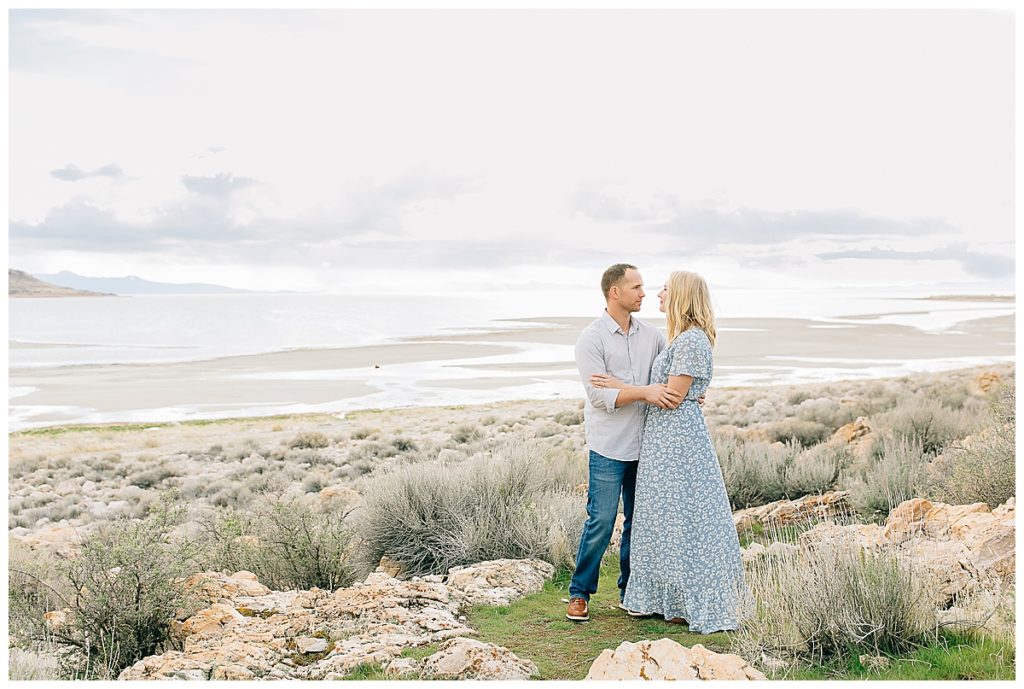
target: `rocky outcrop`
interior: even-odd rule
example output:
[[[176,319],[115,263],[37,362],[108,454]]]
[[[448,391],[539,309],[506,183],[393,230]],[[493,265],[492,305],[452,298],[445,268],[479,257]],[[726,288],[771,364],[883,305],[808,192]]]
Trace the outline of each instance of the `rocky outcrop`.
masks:
[[[780,500],[761,506],[743,509],[733,513],[734,524],[739,532],[752,528],[755,523],[764,526],[781,526],[806,523],[811,520],[833,520],[850,514],[849,491],[830,491],[820,495],[808,495],[796,500]]]
[[[513,680],[526,680],[538,673],[538,668],[532,661],[521,659],[506,648],[466,638],[455,638],[443,644],[438,651],[424,660],[421,666],[421,676],[425,679]]]
[[[1013,498],[992,511],[986,503],[967,505],[951,505],[915,498],[904,502],[891,511],[884,525],[852,525],[820,524],[800,536],[800,545],[809,548],[856,546],[869,550],[889,548],[905,556],[931,579],[935,603],[940,608],[946,609],[965,596],[977,594],[979,589],[998,588],[1015,573],[1015,502]]]
[[[765,675],[753,667],[739,655],[714,653],[697,643],[689,649],[670,639],[665,638],[656,641],[624,642],[615,649],[605,649],[593,663],[587,675],[587,680],[712,680],[716,679],[733,680],[757,680],[766,679]]]
[[[80,297],[115,296],[110,294],[67,288],[43,281],[25,272],[9,268],[9,297]]]
[[[553,572],[551,565],[537,561],[500,560],[452,570],[445,582],[441,576],[403,581],[382,572],[373,572],[362,582],[333,592],[317,589],[305,591],[271,591],[247,571],[228,575],[204,572],[185,580],[194,595],[209,606],[171,625],[177,649],[144,659],[122,672],[118,679],[341,679],[358,666],[370,663],[383,665],[392,677],[415,671],[415,663],[398,663],[403,650],[473,634],[460,613],[467,606],[495,601],[505,604],[540,589]],[[486,652],[466,644],[452,645],[446,655],[424,659],[422,670],[442,674],[455,668],[455,657],[464,659],[463,676],[484,679],[490,674],[526,677],[537,668],[498,647],[488,647]]]
[[[866,417],[858,417],[857,419],[837,429],[829,441],[833,442],[847,444],[854,444],[866,438],[871,434],[872,430]]]
[[[999,386],[1002,382],[1002,378],[997,372],[991,371],[986,371],[979,374],[973,383],[973,389],[983,393],[987,393]]]
[[[466,567],[457,567],[450,570],[446,583],[449,591],[469,605],[506,605],[532,592],[540,590],[546,581],[552,578],[554,571],[554,566],[547,562],[536,560],[516,560],[504,559],[481,563]]]
[[[778,541],[770,543],[767,547],[759,543],[755,542],[741,549],[741,556],[744,563],[755,560],[764,556],[783,556],[791,554],[799,550],[798,546]]]

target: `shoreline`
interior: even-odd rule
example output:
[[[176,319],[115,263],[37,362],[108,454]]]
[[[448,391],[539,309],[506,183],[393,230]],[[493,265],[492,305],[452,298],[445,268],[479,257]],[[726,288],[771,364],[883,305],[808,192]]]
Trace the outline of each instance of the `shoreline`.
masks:
[[[579,331],[594,319],[587,317],[537,317],[494,321],[525,326],[450,335],[414,337],[383,345],[340,348],[308,348],[171,363],[125,363],[9,368],[9,426],[12,430],[98,423],[138,423],[314,413],[344,414],[359,409],[425,407],[532,399],[568,399],[583,398],[572,351]],[[877,378],[965,368],[1015,361],[1014,316],[1006,315],[968,320],[938,333],[861,316],[861,321],[784,318],[734,318],[719,320],[720,337],[715,352],[715,387],[749,387]],[[659,320],[645,319],[657,327]]]
[[[403,414],[422,415],[443,415],[453,412],[470,410],[476,414],[505,411],[522,407],[535,406],[549,408],[564,406],[582,408],[583,399],[582,394],[577,398],[523,398],[477,403],[434,404],[397,407],[368,407],[339,412],[323,412],[319,411],[173,420],[135,421],[113,421],[89,423],[60,423],[8,431],[8,438],[54,437],[74,433],[96,433],[109,437],[110,433],[135,433],[177,429],[183,431],[218,427],[279,425],[283,422],[290,425],[313,426],[329,423],[358,421],[362,417]],[[860,378],[838,379],[813,383],[790,383],[782,382],[764,386],[740,385],[713,387],[715,392],[733,394],[764,387],[766,393],[793,389],[835,386],[844,387],[902,381],[914,374],[864,379]],[[957,377],[976,377],[991,371],[1015,371],[1015,360],[991,364],[977,365],[935,372],[918,371],[920,376],[927,376],[944,374]]]

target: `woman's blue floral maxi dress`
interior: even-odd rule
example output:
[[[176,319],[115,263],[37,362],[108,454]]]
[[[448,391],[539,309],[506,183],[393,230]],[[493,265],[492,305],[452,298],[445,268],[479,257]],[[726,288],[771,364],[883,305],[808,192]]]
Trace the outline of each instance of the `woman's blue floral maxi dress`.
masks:
[[[666,619],[685,618],[691,631],[704,634],[720,630],[737,629],[751,598],[744,576],[738,539],[719,463],[697,399],[708,389],[712,376],[712,349],[708,337],[699,327],[685,330],[656,358],[652,366],[651,383],[667,383],[670,375],[688,375],[694,379],[685,399],[673,410],[649,406],[643,432],[632,527],[631,570],[623,605],[632,611],[662,614]]]

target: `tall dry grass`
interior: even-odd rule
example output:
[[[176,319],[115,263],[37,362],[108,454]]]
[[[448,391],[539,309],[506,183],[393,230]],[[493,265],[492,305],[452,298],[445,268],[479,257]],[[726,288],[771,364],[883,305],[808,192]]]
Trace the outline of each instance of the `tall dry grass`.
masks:
[[[844,544],[834,546],[780,550],[773,554],[760,557],[747,564],[746,577],[756,602],[756,609],[734,637],[734,647],[743,657],[758,659],[764,655],[807,663],[817,663],[862,653],[900,653],[935,635],[938,629],[936,610],[932,604],[927,582],[912,563],[891,548],[868,552],[855,545]]]
[[[425,461],[382,473],[368,484],[361,506],[353,516],[360,540],[363,568],[371,568],[385,555],[403,564],[411,574],[442,573],[454,566],[501,558],[542,558],[558,566],[569,566],[585,515],[582,497],[571,491],[585,476],[582,459],[574,454],[542,449],[538,444],[519,441],[497,447],[492,454],[461,460]]]

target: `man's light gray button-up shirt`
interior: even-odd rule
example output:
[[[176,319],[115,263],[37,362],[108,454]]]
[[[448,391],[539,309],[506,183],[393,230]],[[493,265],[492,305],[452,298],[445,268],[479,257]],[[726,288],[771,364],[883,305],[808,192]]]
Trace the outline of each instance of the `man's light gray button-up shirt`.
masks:
[[[595,388],[588,382],[591,375],[597,373],[607,373],[631,385],[649,385],[652,362],[666,345],[666,338],[658,329],[631,316],[629,332],[625,334],[606,310],[602,316],[585,328],[577,340],[575,352],[577,367],[586,392],[586,400],[584,410],[586,441],[589,449],[608,458],[624,461],[639,460],[640,444],[646,404],[638,401],[616,409],[615,402],[620,390]]]

